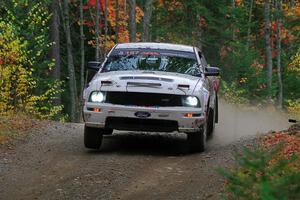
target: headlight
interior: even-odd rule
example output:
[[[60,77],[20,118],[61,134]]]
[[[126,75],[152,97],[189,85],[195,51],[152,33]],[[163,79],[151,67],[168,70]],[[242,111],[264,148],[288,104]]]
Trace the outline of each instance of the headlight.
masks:
[[[89,100],[90,102],[101,103],[105,101],[105,93],[98,91],[93,91],[90,96]]]
[[[191,96],[187,96],[182,98],[182,102],[183,106],[192,107],[200,107],[200,103],[197,97]]]

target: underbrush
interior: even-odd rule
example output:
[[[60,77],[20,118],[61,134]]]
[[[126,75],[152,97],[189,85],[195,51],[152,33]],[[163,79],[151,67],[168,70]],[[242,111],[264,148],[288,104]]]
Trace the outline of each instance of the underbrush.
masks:
[[[273,200],[278,199],[289,200],[298,199],[300,195],[300,125],[297,124],[292,126],[289,130],[275,133],[271,133],[259,138],[259,142],[256,146],[245,148],[235,156],[236,167],[224,170],[223,168],[220,172],[226,179],[226,192],[224,195],[225,199],[266,200]]]
[[[39,121],[35,119],[25,115],[19,114],[21,115],[10,116],[12,117],[4,116],[0,116],[0,145],[2,145],[12,140],[20,137],[25,135],[29,131],[41,125],[41,121]]]
[[[300,120],[300,99],[296,100],[298,101],[293,101],[291,100],[287,101],[287,109],[291,116],[292,117],[297,119]]]

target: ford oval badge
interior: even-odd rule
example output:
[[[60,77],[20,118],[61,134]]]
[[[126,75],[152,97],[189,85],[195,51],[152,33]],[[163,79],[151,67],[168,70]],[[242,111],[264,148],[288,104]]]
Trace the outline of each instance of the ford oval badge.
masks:
[[[136,117],[143,118],[147,118],[151,116],[152,115],[148,112],[144,112],[138,111],[140,112],[136,112],[135,115]]]

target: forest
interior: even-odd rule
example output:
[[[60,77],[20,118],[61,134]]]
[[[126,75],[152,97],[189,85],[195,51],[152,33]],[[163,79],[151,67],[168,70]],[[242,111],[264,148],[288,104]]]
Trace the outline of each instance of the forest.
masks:
[[[43,0],[39,1],[19,0],[1,0],[0,5],[0,116],[11,116],[21,113],[41,119],[50,119],[77,122],[81,120],[82,92],[86,84],[87,74],[86,66],[88,61],[102,61],[109,51],[116,43],[131,42],[163,42],[193,45],[201,48],[211,66],[221,67],[221,98],[235,104],[248,104],[258,106],[270,105],[289,112],[299,118],[300,112],[300,2],[296,0],[142,0]]]

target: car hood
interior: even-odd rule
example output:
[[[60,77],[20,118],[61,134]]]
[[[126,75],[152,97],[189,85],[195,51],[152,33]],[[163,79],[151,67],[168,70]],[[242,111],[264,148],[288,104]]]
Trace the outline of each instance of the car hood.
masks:
[[[200,78],[194,76],[176,73],[167,72],[147,71],[118,71],[116,72],[97,73],[93,79],[88,85],[87,92],[97,90],[106,91],[133,92],[156,93],[172,94],[185,95],[192,95],[196,85],[200,82]]]

